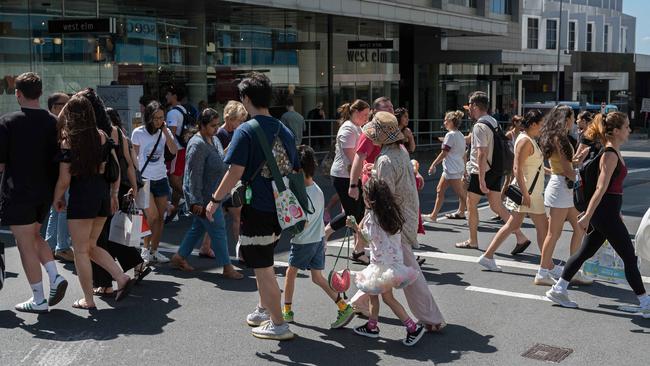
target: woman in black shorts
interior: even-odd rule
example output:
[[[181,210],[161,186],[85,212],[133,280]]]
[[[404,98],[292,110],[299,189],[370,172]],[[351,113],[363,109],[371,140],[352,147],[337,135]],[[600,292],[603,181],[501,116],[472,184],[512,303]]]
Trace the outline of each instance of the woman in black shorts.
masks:
[[[97,246],[97,241],[107,217],[116,210],[119,179],[110,187],[103,175],[107,158],[112,154],[115,159],[115,154],[112,150],[112,144],[106,134],[97,129],[92,104],[82,95],[77,94],[71,98],[60,115],[62,129],[61,156],[59,176],[54,195],[54,206],[58,212],[66,208],[64,193],[69,187],[69,200],[67,206],[69,228],[75,252],[75,264],[80,283],[85,297],[74,302],[73,307],[90,310],[96,308],[93,297],[91,260],[107,270],[118,284],[116,295],[118,301],[125,297],[130,289],[133,281],[119,267],[105,250]]]

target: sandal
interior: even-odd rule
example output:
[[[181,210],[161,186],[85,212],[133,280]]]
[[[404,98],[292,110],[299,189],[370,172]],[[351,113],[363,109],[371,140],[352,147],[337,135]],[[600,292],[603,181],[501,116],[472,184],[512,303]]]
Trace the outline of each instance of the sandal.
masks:
[[[193,271],[194,269],[184,258],[177,254],[173,254],[175,255],[171,258],[170,264],[172,268],[178,269],[182,271],[189,272]]]
[[[93,295],[101,297],[104,297],[111,298],[115,296],[115,292],[113,290],[111,286],[110,288],[110,292],[108,291],[109,287],[98,287],[93,289]]]
[[[115,291],[115,301],[120,301],[124,299],[130,292],[136,280],[129,278],[128,282],[121,288]]]
[[[151,267],[141,264],[139,270],[136,266],[134,269],[135,284],[139,284],[146,276],[152,272],[152,271]]]
[[[199,257],[204,258],[215,259],[216,257],[215,253],[214,252],[210,247],[209,250],[207,252],[201,251],[199,251]]]
[[[517,243],[516,245],[511,252],[511,255],[517,255],[523,253],[528,247],[531,243],[531,242],[532,241],[528,240],[522,243]]]
[[[73,308],[87,310],[97,310],[97,307],[93,305],[94,306],[90,306],[82,304],[82,301],[85,299],[78,299],[80,300],[76,300],[72,305]]]
[[[448,219],[465,220],[466,218],[466,216],[461,214],[457,212],[451,214],[447,214],[444,216]]]
[[[455,244],[455,247],[461,249],[479,249],[478,246],[472,246],[469,240],[468,240],[458,243]]]
[[[426,259],[421,257],[422,256],[417,256],[416,259],[416,261],[420,267],[425,263]]]
[[[365,265],[369,265],[369,263],[370,263],[368,258],[365,254],[365,251],[358,252],[358,253],[353,251],[351,258],[354,262],[359,263]],[[365,257],[365,261],[363,258],[361,257]]]
[[[244,276],[244,275],[237,271],[233,270],[231,271],[224,271],[222,274],[224,278],[235,280],[239,280],[243,278]]]

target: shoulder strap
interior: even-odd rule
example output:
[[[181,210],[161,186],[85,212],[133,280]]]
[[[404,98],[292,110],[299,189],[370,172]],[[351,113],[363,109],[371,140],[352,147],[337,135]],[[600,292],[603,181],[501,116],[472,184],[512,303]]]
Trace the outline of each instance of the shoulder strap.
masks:
[[[147,159],[140,172],[143,174],[145,170],[153,156],[160,142],[162,135],[162,130],[159,130],[160,133],[154,146],[151,152],[147,158]]]
[[[253,129],[254,130],[261,147],[265,155],[266,163],[270,170],[277,187],[278,191],[282,192],[286,190],[286,187],[282,178],[280,171],[273,155],[269,144],[266,136],[263,130],[256,119],[252,119],[250,122]],[[278,131],[275,135],[274,140],[277,138],[282,125],[279,123]]]

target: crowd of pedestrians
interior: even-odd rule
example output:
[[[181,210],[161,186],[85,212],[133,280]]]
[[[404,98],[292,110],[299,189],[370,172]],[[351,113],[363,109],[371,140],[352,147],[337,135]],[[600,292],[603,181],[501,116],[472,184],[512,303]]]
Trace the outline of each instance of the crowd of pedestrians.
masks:
[[[278,120],[270,114],[273,92],[270,80],[262,73],[253,73],[238,84],[240,100],[227,102],[222,114],[206,106],[196,114],[183,104],[184,90],[171,86],[165,94],[166,106],[143,97],[143,123],[128,136],[115,109],[106,108],[97,93],[90,87],[72,95],[57,93],[48,98],[48,111],[39,108],[42,88],[40,76],[28,72],[16,78],[16,96],[22,110],[0,117],[0,223],[9,227],[15,238],[32,297],[14,307],[21,312],[46,312],[64,298],[69,282],[58,272],[55,259],[74,262],[83,296],[71,305],[78,309],[96,310],[95,295],[122,299],[157,265],[167,263],[182,271],[194,271],[187,259],[197,245],[201,256],[212,258],[228,280],[244,278],[230,259],[234,255],[255,273],[259,298],[246,320],[256,338],[283,340],[294,338],[289,325],[297,316],[292,305],[301,298],[294,288],[299,270],[309,270],[313,281],[335,305],[337,314],[330,328],[344,328],[359,313],[369,320],[353,329],[358,335],[377,339],[380,297],[406,327],[405,346],[415,345],[426,332],[439,332],[447,325],[420,268],[424,260],[416,256],[423,220],[436,222],[449,186],[459,198],[458,210],[445,216],[449,219],[467,220],[469,239],[454,245],[461,249],[478,249],[478,204],[484,196],[503,224],[477,263],[489,271],[501,271],[493,255],[512,233],[517,240],[512,255],[523,253],[531,243],[520,229],[526,216],[533,221],[541,257],[534,285],[551,286],[546,297],[564,307],[577,307],[567,293],[569,283],[588,285],[593,282],[580,269],[607,239],[624,261],[626,278],[639,299],[641,312],[650,317],[650,301],[640,275],[633,246],[620,215],[626,167],[619,150],[630,134],[628,116],[618,112],[594,115],[584,112],[577,116],[579,135],[575,144],[568,135],[576,120],[572,108],[558,105],[545,115],[536,109],[514,118],[506,132],[488,112],[489,96],[479,91],[470,94],[465,110],[446,112],[441,150],[428,169],[430,177],[442,166],[432,213],[421,216],[418,192],[423,185],[418,162],[410,159],[417,146],[406,107],[394,109],[391,99],[382,96],[371,103],[359,99],[341,104],[329,175],[343,210],[329,221],[326,211],[338,201],[327,199],[314,179],[318,166],[313,148],[302,144],[305,120],[294,108],[292,99],[286,101],[287,112]],[[351,260],[368,267],[354,274],[357,293],[348,299],[345,291],[323,275],[328,238],[340,229],[353,232]],[[113,241],[114,214],[136,214],[140,208],[149,231],[142,239],[142,249]],[[192,216],[192,223],[170,261],[159,249],[165,224],[176,217],[184,204]],[[289,261],[282,295],[274,270],[274,252],[283,231],[292,231]],[[567,220],[573,229],[566,267],[557,265],[552,255]],[[582,214],[574,204],[574,186],[593,183],[595,190]],[[579,169],[592,159],[599,159],[597,182],[579,182]],[[465,117],[475,122],[468,137],[460,131]],[[409,312],[395,297],[393,290],[403,289]],[[228,235],[237,241],[236,253],[229,253]],[[45,294],[41,265],[47,273],[49,294]],[[46,238],[41,237],[41,225],[47,224]],[[313,115],[323,116],[321,105]]]

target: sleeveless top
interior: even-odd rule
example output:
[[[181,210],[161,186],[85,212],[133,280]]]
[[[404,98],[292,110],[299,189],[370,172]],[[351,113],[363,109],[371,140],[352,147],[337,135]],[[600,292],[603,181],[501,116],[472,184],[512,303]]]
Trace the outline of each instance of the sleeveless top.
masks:
[[[564,170],[562,164],[562,157],[558,151],[556,151],[550,156],[549,161],[550,167],[553,174],[559,175],[563,175],[564,174]],[[572,151],[572,156],[575,152],[575,151],[571,145]]]
[[[528,190],[541,166],[542,170],[538,178],[537,182],[531,195],[542,195],[544,190],[543,154],[536,141],[526,134],[524,133],[520,133],[516,140],[515,145],[519,144],[521,140],[528,140],[532,143],[534,150],[533,154],[527,157],[524,162],[523,166],[524,178],[526,185],[525,189],[521,190]],[[516,178],[513,177],[513,183],[516,183]]]
[[[624,180],[627,176],[628,170],[625,164],[623,164],[618,153],[612,148],[606,148],[605,152],[606,151],[612,151],[616,153],[618,159],[617,161],[617,165],[610,180],[606,193],[610,194],[614,194],[623,195],[623,184]]]

